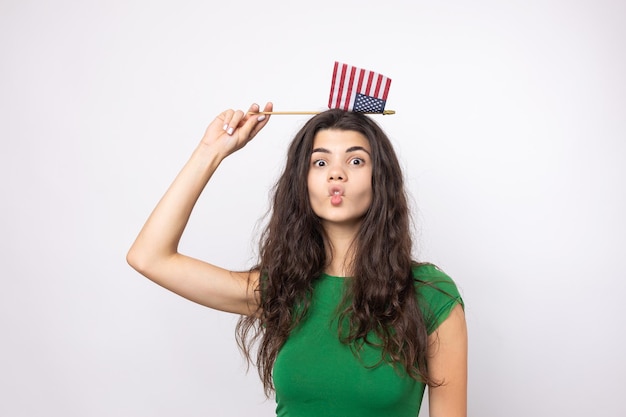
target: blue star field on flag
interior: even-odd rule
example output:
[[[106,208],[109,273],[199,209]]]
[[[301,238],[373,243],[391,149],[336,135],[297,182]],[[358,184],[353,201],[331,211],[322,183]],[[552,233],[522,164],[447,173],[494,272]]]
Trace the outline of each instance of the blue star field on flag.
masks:
[[[369,96],[359,93],[357,93],[355,99],[353,110],[355,112],[383,113],[385,106],[385,100],[380,99]]]

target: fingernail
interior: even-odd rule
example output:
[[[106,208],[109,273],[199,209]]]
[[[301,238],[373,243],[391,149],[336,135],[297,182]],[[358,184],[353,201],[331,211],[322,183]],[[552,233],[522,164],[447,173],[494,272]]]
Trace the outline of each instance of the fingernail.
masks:
[[[259,122],[265,120],[266,116],[264,115],[262,115],[257,118],[257,119]]]
[[[232,135],[234,131],[234,128],[230,127],[229,129],[228,127],[227,133],[230,135]]]
[[[223,129],[224,130],[226,131],[228,128],[228,124],[224,124]]]

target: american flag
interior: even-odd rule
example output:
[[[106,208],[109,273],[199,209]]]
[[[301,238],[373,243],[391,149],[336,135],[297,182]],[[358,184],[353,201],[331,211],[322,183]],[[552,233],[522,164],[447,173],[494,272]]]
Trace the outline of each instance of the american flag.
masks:
[[[341,63],[335,61],[328,107],[331,108],[339,108],[349,111],[375,113],[383,113],[391,83],[391,79],[383,75],[367,70]]]

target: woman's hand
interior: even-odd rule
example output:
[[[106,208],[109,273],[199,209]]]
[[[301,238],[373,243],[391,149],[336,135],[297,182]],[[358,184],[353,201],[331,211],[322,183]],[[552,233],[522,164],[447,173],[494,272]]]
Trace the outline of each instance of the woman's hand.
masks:
[[[203,144],[213,148],[219,154],[222,159],[245,146],[269,121],[269,115],[259,114],[259,106],[253,103],[246,114],[241,110],[226,110],[219,114],[207,128],[201,142]],[[273,108],[273,104],[269,101],[265,106],[263,111],[270,112]]]

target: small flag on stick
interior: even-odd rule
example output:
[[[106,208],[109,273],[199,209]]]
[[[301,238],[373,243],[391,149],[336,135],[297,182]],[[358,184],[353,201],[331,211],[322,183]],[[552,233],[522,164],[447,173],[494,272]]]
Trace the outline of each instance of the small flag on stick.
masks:
[[[330,109],[334,108],[338,108],[349,111],[369,113],[385,113],[384,110],[391,82],[391,79],[383,75],[367,70],[348,65],[343,63],[335,62],[334,67],[330,94],[328,106]]]
[[[383,75],[337,62],[335,62],[328,106],[331,109],[339,108],[344,110],[368,114],[381,114],[386,115],[395,114],[395,110],[384,110],[391,82],[391,79]],[[250,113],[255,114],[282,115],[295,115],[318,114],[322,111],[275,111],[269,112],[259,111]]]

